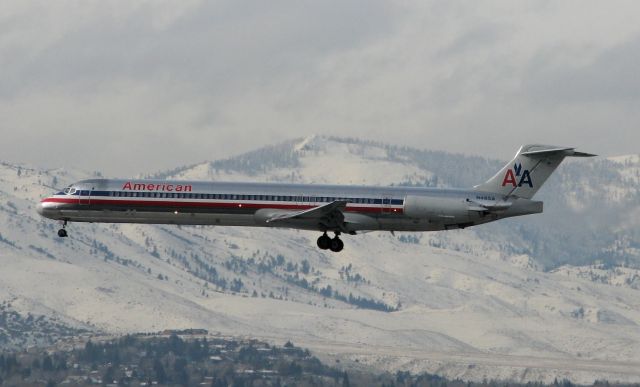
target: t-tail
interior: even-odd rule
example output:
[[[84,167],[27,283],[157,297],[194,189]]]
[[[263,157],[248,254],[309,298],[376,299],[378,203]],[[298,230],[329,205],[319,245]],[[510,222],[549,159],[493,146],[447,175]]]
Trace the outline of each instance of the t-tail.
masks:
[[[557,167],[558,167],[565,157],[592,157],[596,155],[575,151],[575,148],[551,146],[545,145],[524,145],[519,150],[512,161],[507,164],[495,175],[484,183],[473,187],[478,191],[494,193],[505,196],[515,196],[527,199],[531,199]]]

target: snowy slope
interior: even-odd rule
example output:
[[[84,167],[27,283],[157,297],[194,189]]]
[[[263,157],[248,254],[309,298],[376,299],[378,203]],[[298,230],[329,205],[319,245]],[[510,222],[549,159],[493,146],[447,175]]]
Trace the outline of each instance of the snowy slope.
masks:
[[[587,267],[566,265],[549,272],[540,270],[556,257],[538,258],[537,253],[551,250],[553,244],[535,248],[546,241],[543,232],[531,237],[531,230],[545,229],[546,218],[538,218],[531,227],[528,219],[511,220],[504,225],[441,233],[405,234],[372,233],[345,238],[346,249],[337,255],[315,249],[316,232],[243,228],[130,225],[71,224],[69,239],[55,238],[56,223],[38,218],[34,204],[53,189],[90,176],[80,171],[42,170],[6,163],[0,165],[0,301],[9,301],[16,312],[48,315],[71,325],[111,332],[155,331],[167,328],[199,327],[226,334],[254,336],[281,342],[288,339],[316,350],[331,362],[338,357],[343,364],[436,372],[447,376],[480,379],[487,377],[552,381],[554,377],[570,377],[579,382],[591,382],[597,378],[640,382],[640,305],[635,268],[612,268],[615,262],[635,261],[635,223],[603,225],[620,231],[603,238],[600,258],[608,265]],[[474,176],[459,166],[472,165],[488,178],[501,162],[465,156],[398,148],[353,140],[312,137],[266,148],[235,158],[179,168],[155,176],[197,179],[326,182],[362,184],[405,184],[447,186],[466,184]],[[628,180],[639,159],[627,156],[620,160],[598,160],[579,166],[572,162],[540,194],[553,197],[551,209],[571,201],[571,179],[599,171],[596,180],[607,182],[605,191],[581,190],[578,202],[608,199],[614,207],[637,199],[638,181]],[[614,198],[607,196],[614,188],[625,193]],[[613,214],[611,222],[625,218],[620,214]],[[573,218],[585,214],[571,208]],[[448,171],[447,163],[458,166]]]

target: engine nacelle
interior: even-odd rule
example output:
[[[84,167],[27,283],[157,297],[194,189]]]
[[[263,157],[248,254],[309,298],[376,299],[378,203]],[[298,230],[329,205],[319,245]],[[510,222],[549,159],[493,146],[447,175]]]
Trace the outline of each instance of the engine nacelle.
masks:
[[[465,222],[470,219],[468,203],[462,198],[458,198],[431,196],[418,196],[410,195],[405,198],[404,205],[404,214],[410,217],[415,218],[428,219],[436,222],[449,223],[456,223]]]

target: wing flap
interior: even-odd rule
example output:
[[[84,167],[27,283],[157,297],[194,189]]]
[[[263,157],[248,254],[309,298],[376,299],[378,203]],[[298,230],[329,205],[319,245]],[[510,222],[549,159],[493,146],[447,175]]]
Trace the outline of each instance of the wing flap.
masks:
[[[265,220],[268,223],[297,219],[317,219],[319,220],[335,212],[345,209],[348,202],[346,201],[335,201],[323,205],[299,211],[275,214]]]

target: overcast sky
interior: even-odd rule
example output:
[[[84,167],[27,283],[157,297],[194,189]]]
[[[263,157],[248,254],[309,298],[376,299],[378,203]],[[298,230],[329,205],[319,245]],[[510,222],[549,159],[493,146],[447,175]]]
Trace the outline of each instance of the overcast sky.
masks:
[[[0,160],[52,167],[67,166],[99,171],[110,176],[125,176],[230,156],[265,145],[312,134],[347,136],[432,149],[509,158],[520,144],[533,142],[572,146],[603,155],[640,153],[640,2],[636,1],[353,1],[349,0],[287,1],[39,1],[0,1]]]

